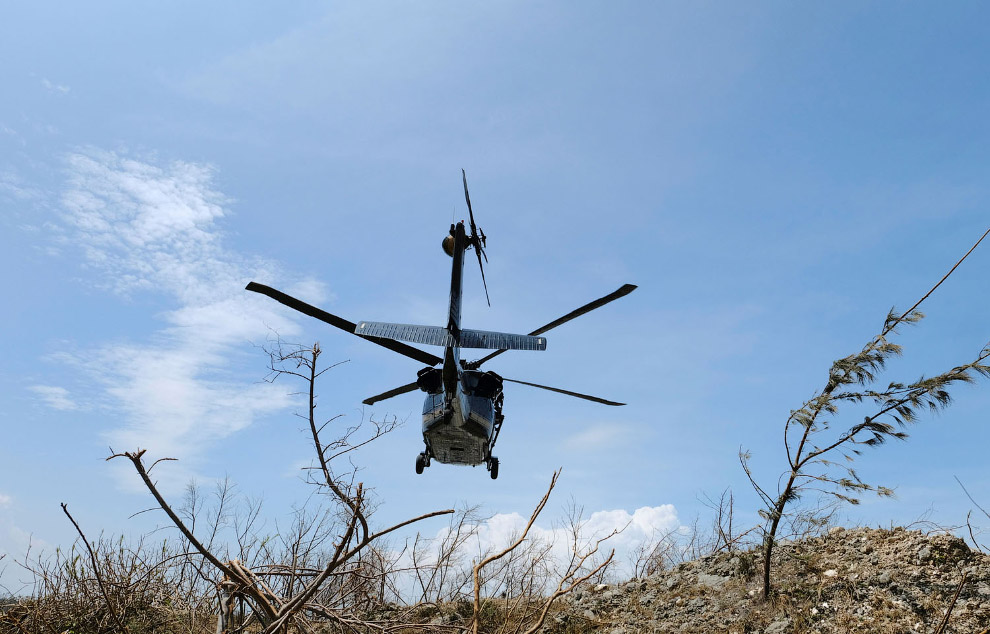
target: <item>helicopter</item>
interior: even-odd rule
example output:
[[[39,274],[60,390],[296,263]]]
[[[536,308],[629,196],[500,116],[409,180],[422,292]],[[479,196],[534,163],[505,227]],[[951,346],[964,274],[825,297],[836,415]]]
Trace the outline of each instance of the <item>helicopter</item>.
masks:
[[[477,257],[487,300],[491,306],[483,266],[487,237],[475,224],[465,171],[461,172],[470,223],[470,235],[462,221],[451,225],[449,233],[442,241],[442,249],[452,260],[447,326],[429,326],[369,321],[353,322],[329,313],[275,289],[252,281],[246,286],[246,290],[263,294],[295,310],[425,364],[413,382],[365,399],[363,403],[369,405],[419,389],[426,393],[422,414],[422,432],[425,449],[416,457],[415,470],[419,475],[436,459],[439,463],[476,466],[484,463],[492,479],[498,479],[499,459],[492,453],[503,424],[504,382],[517,383],[611,406],[621,406],[625,404],[581,393],[500,376],[494,372],[480,370],[482,365],[507,350],[541,351],[546,349],[545,332],[630,293],[638,287],[628,283],[609,294],[592,301],[525,335],[461,328],[461,311],[465,253],[472,249]],[[462,361],[462,349],[485,349],[494,351],[475,361]],[[444,347],[443,357],[437,356],[403,342]]]

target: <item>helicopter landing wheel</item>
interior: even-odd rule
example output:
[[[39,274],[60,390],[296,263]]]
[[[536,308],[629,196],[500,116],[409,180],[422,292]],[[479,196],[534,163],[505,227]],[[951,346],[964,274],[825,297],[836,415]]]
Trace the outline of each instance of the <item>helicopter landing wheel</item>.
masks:
[[[490,474],[491,479],[497,479],[498,475],[499,465],[499,461],[497,457],[492,457],[489,461],[488,467]]]
[[[422,453],[417,456],[415,465],[416,473],[418,474],[422,474],[426,466],[428,466],[428,461],[424,453]]]

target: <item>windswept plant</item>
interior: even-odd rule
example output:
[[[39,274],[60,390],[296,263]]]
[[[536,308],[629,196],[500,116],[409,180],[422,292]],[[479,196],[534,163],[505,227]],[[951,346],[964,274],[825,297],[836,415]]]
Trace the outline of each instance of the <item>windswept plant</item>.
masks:
[[[937,412],[951,404],[950,388],[960,383],[971,383],[979,376],[990,376],[990,366],[983,364],[990,355],[990,345],[983,348],[973,360],[931,377],[924,377],[909,383],[893,381],[882,388],[875,388],[890,359],[901,354],[901,346],[891,341],[901,324],[915,324],[925,316],[917,309],[955,270],[989,233],[989,229],[936,285],[908,310],[899,314],[892,309],[888,314],[880,332],[858,352],[834,361],[823,389],[787,416],[783,431],[788,467],[779,478],[777,491],[769,491],[756,482],[749,466],[750,454],[740,449],[739,461],[765,506],[760,512],[765,522],[763,528],[763,598],[771,596],[771,557],[782,521],[794,517],[790,506],[806,492],[815,492],[829,496],[840,503],[858,504],[860,495],[867,492],[889,497],[893,492],[889,488],[864,482],[851,465],[863,447],[876,447],[891,439],[907,439],[906,427],[918,421],[921,414]],[[847,427],[838,418],[841,406],[866,405],[868,413],[862,421]]]

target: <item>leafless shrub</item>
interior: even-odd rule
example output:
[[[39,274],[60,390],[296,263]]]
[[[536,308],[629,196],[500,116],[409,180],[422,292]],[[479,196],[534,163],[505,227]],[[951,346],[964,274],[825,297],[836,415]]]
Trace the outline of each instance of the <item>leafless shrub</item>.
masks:
[[[550,558],[550,545],[530,542],[528,556],[515,558],[511,557],[526,542],[529,532],[548,501],[561,472],[557,471],[553,475],[547,491],[534,509],[523,531],[507,548],[483,558],[473,566],[473,604],[471,627],[473,634],[479,633],[485,608],[493,601],[491,595],[483,596],[483,588],[491,588],[494,579],[499,579],[497,586],[505,589],[499,594],[504,600],[511,599],[506,607],[514,619],[504,619],[494,631],[533,634],[542,627],[555,601],[574,590],[606,569],[614,559],[614,550],[602,561],[589,570],[587,565],[594,557],[603,543],[614,536],[615,532],[599,538],[588,544],[583,543],[578,524],[571,522],[570,557],[561,573],[555,587],[547,597],[542,594],[542,586],[552,569]],[[493,576],[487,569],[493,564],[498,564],[497,572]]]
[[[972,511],[967,513],[966,524],[971,541],[974,547],[986,553],[990,553],[990,546],[982,541],[976,536],[982,535],[982,531],[972,523]],[[957,482],[962,489],[969,500],[979,511],[985,517],[990,521],[990,513],[974,499],[958,477],[954,476]]]
[[[722,552],[730,552],[751,546],[753,533],[759,528],[754,526],[744,530],[737,529],[735,520],[734,497],[729,488],[722,491],[717,499],[704,493],[699,501],[713,513],[710,521],[706,526],[698,517],[689,525],[656,532],[635,547],[630,554],[629,562],[633,578],[647,577],[672,568],[683,562],[695,560]]]
[[[478,514],[478,507],[466,507],[450,518],[448,526],[438,537],[428,538],[417,533],[410,548],[411,567],[409,571],[415,580],[411,603],[431,603],[436,605],[457,601],[466,597],[471,583],[470,565],[468,565],[468,546],[477,536],[483,520]]]
[[[707,494],[703,494],[702,504],[714,512],[711,522],[710,539],[706,541],[706,551],[701,556],[722,552],[731,552],[737,550],[742,546],[747,546],[749,537],[758,527],[751,527],[740,531],[735,523],[735,517],[734,496],[730,488],[726,488],[720,494],[717,500]]]
[[[356,480],[356,470],[351,463],[340,472],[334,465],[349,454],[393,429],[396,423],[371,421],[370,434],[362,425],[330,427],[333,432],[326,441],[322,433],[341,418],[317,419],[317,379],[334,366],[320,368],[317,363],[321,352],[318,344],[311,347],[287,346],[278,341],[270,351],[270,381],[291,376],[304,382],[307,406],[302,418],[307,422],[315,458],[308,479],[325,506],[297,512],[278,550],[270,547],[268,539],[258,545],[247,534],[238,542],[239,550],[262,556],[262,561],[223,560],[227,550],[214,543],[225,514],[221,503],[213,526],[197,536],[196,529],[196,495],[187,493],[188,513],[177,512],[160,491],[151,476],[152,469],[167,457],[146,465],[143,450],[111,454],[109,459],[126,458],[189,548],[201,561],[195,572],[214,584],[225,608],[222,617],[229,631],[233,602],[247,604],[251,620],[257,621],[264,633],[313,630],[312,619],[321,619],[337,629],[374,628],[376,624],[365,621],[355,610],[367,608],[369,582],[376,588],[381,585],[370,571],[370,544],[395,530],[426,518],[454,512],[450,510],[427,513],[376,532],[369,523],[369,501],[364,485]]]
[[[669,569],[684,561],[691,559],[689,553],[695,540],[696,525],[687,536],[678,528],[656,532],[634,548],[630,554],[630,562],[633,577],[638,578],[648,577]]]
[[[184,563],[189,554],[165,542],[152,544],[143,539],[130,543],[122,538],[111,539],[101,536],[86,548],[82,537],[66,551],[58,548],[53,555],[30,558],[30,552],[21,564],[33,577],[34,582],[29,594],[8,607],[0,616],[0,622],[13,632],[49,633],[119,631],[143,632],[164,631],[205,632],[215,625],[212,600],[202,595],[194,595],[194,600],[182,589],[188,585]]]

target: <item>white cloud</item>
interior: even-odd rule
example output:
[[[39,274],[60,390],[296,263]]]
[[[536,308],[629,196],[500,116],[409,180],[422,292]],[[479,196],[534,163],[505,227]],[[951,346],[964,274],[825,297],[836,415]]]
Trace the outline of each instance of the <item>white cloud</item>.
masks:
[[[623,443],[630,437],[630,427],[623,423],[600,423],[591,426],[568,437],[564,441],[564,446],[570,451],[587,451],[598,450],[604,447],[614,447]]]
[[[0,194],[4,194],[19,202],[22,201],[40,199],[42,195],[38,191],[32,188],[25,186],[21,179],[15,173],[8,171],[0,172]]]
[[[630,513],[623,509],[596,511],[580,522],[581,533],[586,540],[598,539],[616,531],[621,531],[609,541],[610,546],[619,549],[634,546],[659,533],[677,529],[679,525],[676,510],[672,504],[653,507],[642,507]],[[506,547],[513,537],[521,533],[528,519],[517,513],[495,515],[484,523],[478,533],[477,547],[481,549]],[[565,545],[569,534],[567,527],[548,527],[537,524],[531,530],[531,535],[535,538]]]
[[[79,405],[75,401],[70,398],[68,390],[59,386],[35,385],[28,388],[39,395],[44,402],[51,408],[62,411],[70,411],[79,409]],[[1,502],[3,497],[0,497]]]
[[[598,561],[602,561],[614,548],[615,554],[613,562],[618,577],[631,575],[628,565],[637,547],[669,533],[681,530],[675,506],[668,504],[659,506],[638,508],[632,512],[623,509],[601,510],[581,519],[578,524],[579,548],[586,549],[597,540],[616,533],[603,543],[598,554]],[[528,518],[518,513],[495,514],[478,525],[456,558],[463,562],[477,560],[481,553],[496,552],[512,544],[525,528]],[[548,525],[537,522],[531,529],[527,539],[549,547],[549,554],[558,569],[564,568],[571,555],[572,535],[571,527],[565,524]],[[446,527],[437,533],[434,544],[438,544],[451,535],[451,527]],[[436,560],[436,552],[419,560],[428,562]]]
[[[285,291],[290,295],[312,304],[321,304],[336,299],[333,295],[328,293],[325,285],[321,281],[310,278],[293,284]]]
[[[0,508],[8,507],[12,502],[12,497],[6,494],[0,493]]]
[[[44,87],[50,91],[60,94],[65,94],[69,93],[71,89],[67,86],[58,84],[52,82],[46,78],[42,78],[41,82]]]
[[[196,458],[213,443],[251,424],[256,416],[289,406],[285,388],[257,381],[256,376],[241,381],[231,377],[229,360],[250,341],[268,338],[271,328],[286,336],[298,329],[275,304],[242,290],[249,279],[268,281],[279,277],[275,265],[259,260],[247,260],[225,249],[216,222],[227,214],[228,199],[213,188],[214,169],[206,165],[183,162],[160,165],[111,152],[89,150],[68,156],[69,187],[62,198],[68,243],[82,247],[88,266],[98,273],[99,285],[122,295],[151,290],[173,299],[176,307],[162,315],[166,325],[147,343],[111,343],[67,357],[103,385],[102,393],[123,416],[124,423],[104,434],[115,450],[149,449],[149,455]],[[323,292],[317,283],[303,280],[296,285],[316,297]]]
[[[68,223],[73,227],[90,263],[103,269],[114,289],[121,292],[159,284],[185,302],[194,301],[196,293],[208,293],[210,289],[203,283],[210,274],[238,274],[219,247],[219,235],[213,223],[224,215],[224,197],[211,189],[212,167],[178,161],[164,168],[122,157],[110,152],[91,151],[68,156],[69,189],[62,197]]]

